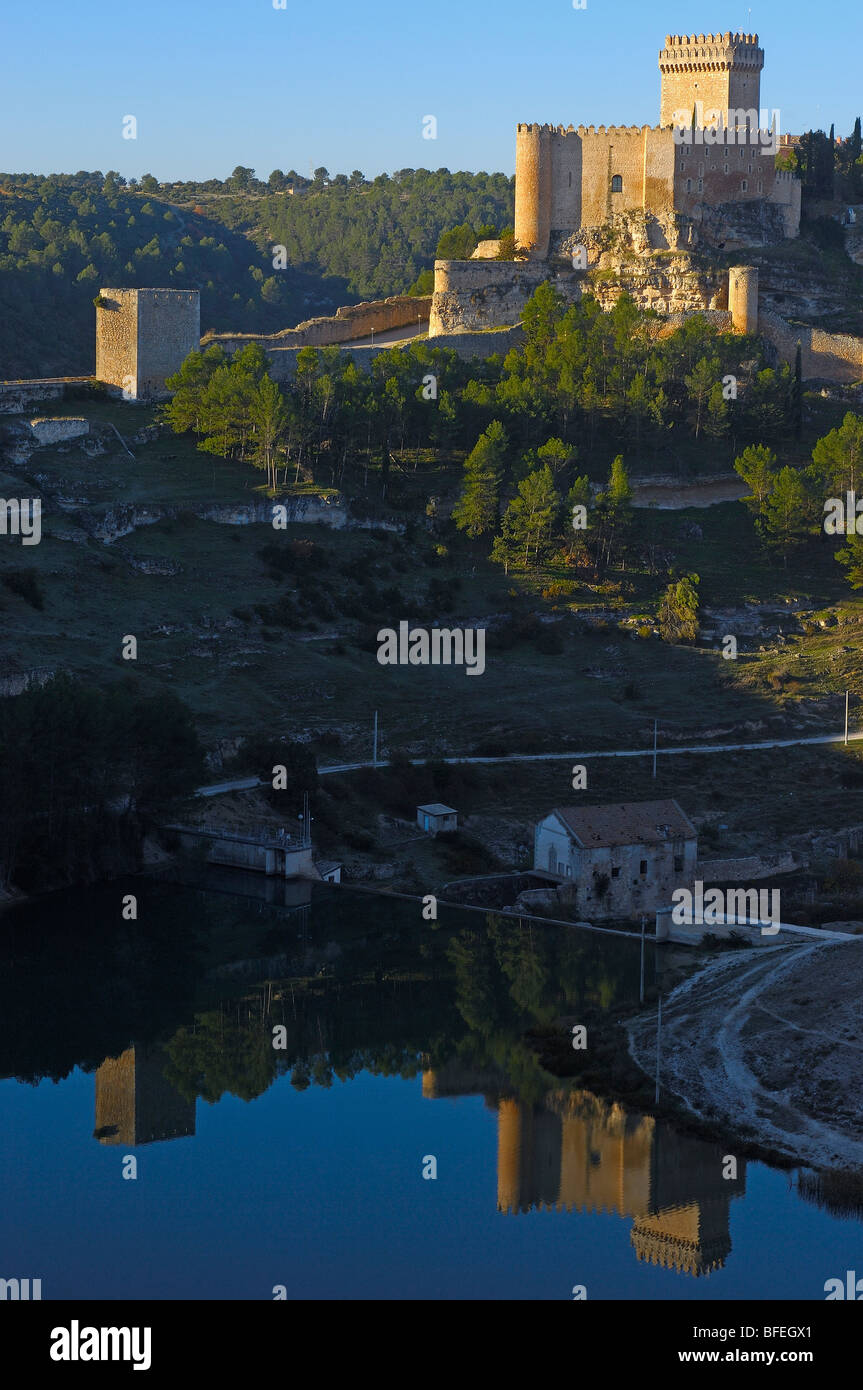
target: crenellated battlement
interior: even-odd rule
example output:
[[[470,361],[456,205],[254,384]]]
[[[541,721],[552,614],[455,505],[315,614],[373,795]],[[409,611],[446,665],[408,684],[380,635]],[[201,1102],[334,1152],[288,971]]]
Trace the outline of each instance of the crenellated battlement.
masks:
[[[758,47],[760,37],[756,34],[748,34],[727,32],[723,34],[702,34],[689,36],[683,35],[666,35],[665,46],[666,50],[683,47],[688,47],[712,45],[728,47],[733,45],[743,47],[747,46]]]

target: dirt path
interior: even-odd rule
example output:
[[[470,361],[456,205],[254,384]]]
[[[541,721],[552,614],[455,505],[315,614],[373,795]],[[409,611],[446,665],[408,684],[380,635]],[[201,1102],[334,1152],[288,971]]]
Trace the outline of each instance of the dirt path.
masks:
[[[681,984],[663,1002],[660,1085],[676,1094],[694,1114],[798,1161],[817,1167],[863,1168],[863,939],[792,947],[761,948],[757,955],[724,955]],[[636,1018],[628,1027],[630,1054],[651,1077],[656,1067],[656,1012]]]

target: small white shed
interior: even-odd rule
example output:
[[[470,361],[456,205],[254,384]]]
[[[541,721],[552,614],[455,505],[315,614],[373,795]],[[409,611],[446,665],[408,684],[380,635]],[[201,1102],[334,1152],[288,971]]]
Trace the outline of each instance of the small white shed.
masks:
[[[458,814],[456,810],[441,803],[432,803],[417,808],[417,823],[420,829],[429,834],[437,834],[443,831],[451,831],[457,829],[458,819]]]

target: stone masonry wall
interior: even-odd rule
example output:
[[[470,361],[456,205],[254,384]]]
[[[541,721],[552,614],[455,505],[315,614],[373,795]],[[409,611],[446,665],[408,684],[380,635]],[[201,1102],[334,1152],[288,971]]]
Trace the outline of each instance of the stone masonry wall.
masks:
[[[162,395],[165,388],[165,379],[177,371],[190,352],[198,350],[200,342],[200,296],[198,291],[150,289],[138,291],[138,345],[137,396],[146,399]]]
[[[403,327],[414,327],[419,319],[424,323],[428,321],[432,302],[431,296],[416,296],[402,295],[379,301],[364,302],[357,305],[340,307],[334,316],[311,319],[293,328],[269,335],[208,334],[202,341],[202,348],[217,343],[230,353],[252,342],[259,342],[265,349],[315,347],[336,345],[368,336],[372,331],[381,332]]]
[[[791,325],[774,312],[761,310],[758,319],[758,332],[775,346],[781,360],[793,364],[796,357],[797,342],[800,341],[802,350],[802,369],[804,378],[852,384],[863,381],[863,338],[846,335],[831,334],[807,325]]]
[[[555,271],[543,262],[435,261],[435,288],[428,337],[436,340],[438,336],[515,325],[520,321],[526,302],[543,281],[551,279],[559,291],[572,301],[580,297],[580,287],[575,272]]]
[[[130,399],[150,399],[164,394],[166,377],[176,372],[191,351],[197,350],[200,342],[200,295],[198,291],[154,288],[126,289],[100,289],[102,301],[96,309],[96,378],[101,381],[124,389]]]
[[[106,302],[96,307],[96,379],[125,389],[137,380],[137,291],[133,289],[102,289],[99,294]]]

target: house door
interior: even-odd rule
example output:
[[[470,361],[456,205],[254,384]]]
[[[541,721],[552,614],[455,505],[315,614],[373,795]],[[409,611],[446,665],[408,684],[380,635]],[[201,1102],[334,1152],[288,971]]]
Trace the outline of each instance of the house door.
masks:
[[[557,857],[556,848],[553,844],[549,847],[548,854],[548,871],[553,874],[557,874]]]

